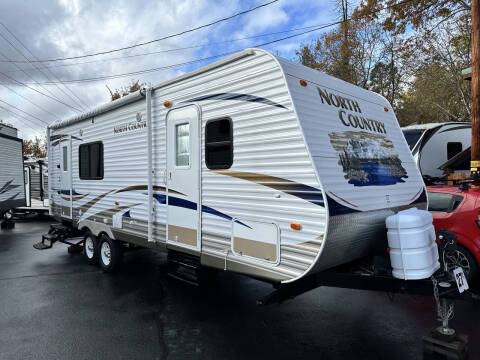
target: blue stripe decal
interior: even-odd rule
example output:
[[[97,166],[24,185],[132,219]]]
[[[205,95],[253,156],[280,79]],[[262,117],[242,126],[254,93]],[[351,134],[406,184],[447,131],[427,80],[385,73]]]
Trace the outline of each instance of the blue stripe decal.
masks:
[[[130,210],[127,211],[121,216],[131,218],[130,211]]]
[[[181,207],[193,210],[197,210],[197,204],[188,200],[187,200],[172,196],[168,196],[168,205],[174,206]],[[232,220],[233,218],[208,206],[202,205],[202,212],[208,213],[228,220]],[[167,195],[161,194],[153,194],[153,197],[161,204],[166,204]],[[251,228],[251,227],[235,219],[235,222],[244,226]]]
[[[57,193],[59,194],[66,195],[70,195],[70,190],[58,190]],[[72,195],[83,195],[79,193],[74,190],[72,190]]]

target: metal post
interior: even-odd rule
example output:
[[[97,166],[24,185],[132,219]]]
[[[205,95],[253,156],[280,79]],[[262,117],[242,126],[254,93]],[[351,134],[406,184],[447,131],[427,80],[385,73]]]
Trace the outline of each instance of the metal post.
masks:
[[[480,175],[479,171],[480,169],[480,110],[480,73],[480,0],[472,0],[471,3],[472,31],[472,76],[471,81],[472,99],[471,110],[472,114],[471,153],[471,168],[472,176],[477,177]]]
[[[53,164],[53,159],[51,155],[50,137],[51,131],[50,127],[47,127],[47,162],[48,177],[49,175],[47,187],[48,186],[49,215],[52,216],[52,194],[51,187],[53,171],[53,166],[50,166],[50,164]]]
[[[151,110],[151,89],[150,87],[146,89],[146,97],[147,127],[146,131],[147,135],[147,139],[148,175],[148,241],[153,242],[154,240],[152,235],[153,215],[153,179],[152,150],[152,135],[153,131],[152,127]]]

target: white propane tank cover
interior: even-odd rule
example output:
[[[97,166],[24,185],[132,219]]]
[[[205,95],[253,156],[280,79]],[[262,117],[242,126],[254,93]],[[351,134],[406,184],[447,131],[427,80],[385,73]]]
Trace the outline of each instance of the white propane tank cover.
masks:
[[[388,243],[390,250],[390,256],[391,264],[393,269],[392,273],[395,278],[408,280],[423,279],[430,277],[436,271],[440,268],[439,259],[438,248],[435,241],[436,237],[434,228],[432,224],[433,220],[432,216],[428,211],[411,208],[406,210],[401,211],[394,215],[387,217],[386,222]]]

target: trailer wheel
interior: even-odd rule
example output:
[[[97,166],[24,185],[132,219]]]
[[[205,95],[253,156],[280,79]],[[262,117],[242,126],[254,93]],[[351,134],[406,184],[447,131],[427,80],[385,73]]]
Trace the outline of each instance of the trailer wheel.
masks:
[[[97,239],[94,235],[89,232],[87,232],[84,238],[84,244],[83,253],[86,259],[89,264],[97,264],[98,262],[98,243]]]
[[[122,250],[118,244],[107,236],[103,235],[100,239],[98,247],[99,251],[98,259],[101,267],[104,271],[109,272],[113,272],[118,266],[121,262],[122,256]]]

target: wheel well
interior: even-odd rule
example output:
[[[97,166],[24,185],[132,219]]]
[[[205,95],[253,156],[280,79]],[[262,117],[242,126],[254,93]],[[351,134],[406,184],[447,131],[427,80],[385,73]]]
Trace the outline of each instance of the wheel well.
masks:
[[[464,245],[464,244],[457,241],[457,247],[461,247],[462,248],[469,253],[476,262],[476,267],[479,268],[480,266],[480,259],[478,259],[474,252],[468,247]]]

